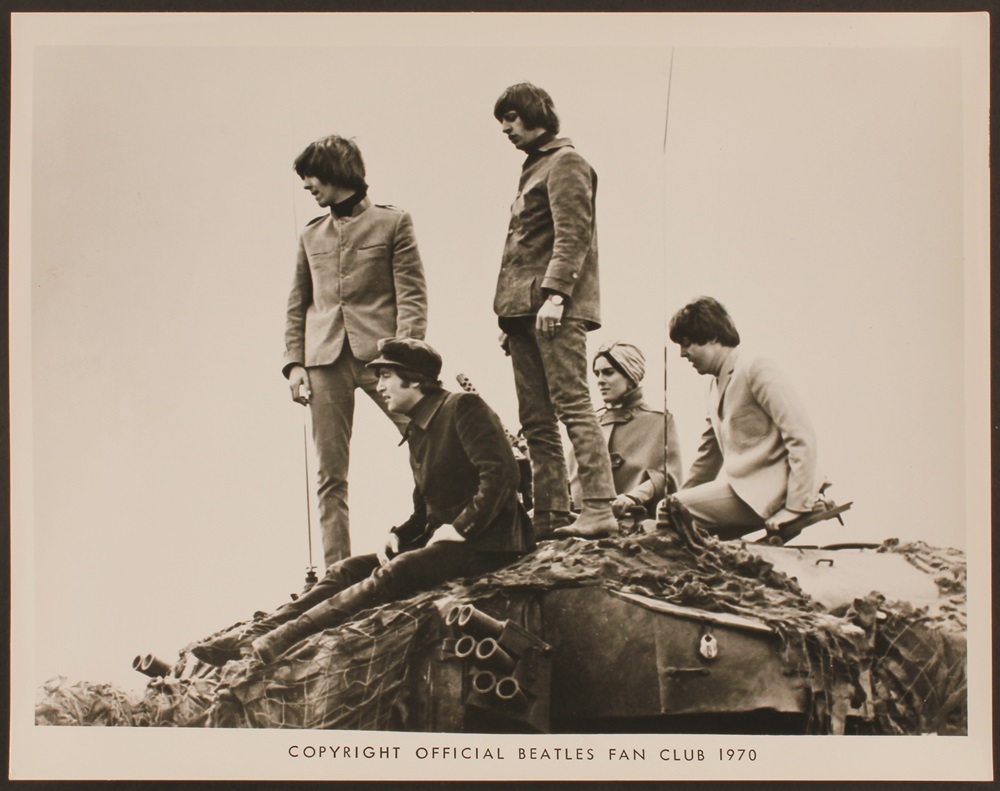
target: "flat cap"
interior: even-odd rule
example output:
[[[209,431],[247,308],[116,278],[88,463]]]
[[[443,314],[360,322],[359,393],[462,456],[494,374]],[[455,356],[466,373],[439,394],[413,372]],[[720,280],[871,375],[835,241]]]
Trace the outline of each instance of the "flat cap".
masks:
[[[365,364],[367,368],[392,367],[407,369],[436,379],[440,374],[442,367],[442,359],[439,353],[424,341],[413,338],[389,338],[378,341],[379,357]]]

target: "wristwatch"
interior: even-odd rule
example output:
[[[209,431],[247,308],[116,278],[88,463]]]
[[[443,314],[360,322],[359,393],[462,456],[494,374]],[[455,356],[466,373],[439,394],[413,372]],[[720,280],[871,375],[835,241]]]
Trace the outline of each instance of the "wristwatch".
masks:
[[[550,294],[547,298],[551,303],[557,306],[561,306],[565,303],[565,298],[562,294],[554,293],[555,294]]]

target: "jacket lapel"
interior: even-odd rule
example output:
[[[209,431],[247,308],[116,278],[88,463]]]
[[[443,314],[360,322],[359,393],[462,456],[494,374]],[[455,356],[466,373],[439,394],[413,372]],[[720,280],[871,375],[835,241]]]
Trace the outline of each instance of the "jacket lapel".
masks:
[[[723,419],[723,410],[725,393],[731,381],[738,357],[738,351],[737,347],[733,347],[727,355],[723,362],[719,375],[713,383],[713,391],[715,413],[719,419]]]

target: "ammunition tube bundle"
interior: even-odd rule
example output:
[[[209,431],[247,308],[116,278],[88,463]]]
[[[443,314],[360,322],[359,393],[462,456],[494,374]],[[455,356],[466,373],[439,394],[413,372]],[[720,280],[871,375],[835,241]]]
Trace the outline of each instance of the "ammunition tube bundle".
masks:
[[[499,621],[470,604],[457,604],[448,611],[443,621],[453,634],[445,638],[441,647],[444,658],[468,663],[466,705],[488,710],[505,718],[519,721],[540,732],[546,732],[548,727],[550,663],[551,646],[511,620]]]

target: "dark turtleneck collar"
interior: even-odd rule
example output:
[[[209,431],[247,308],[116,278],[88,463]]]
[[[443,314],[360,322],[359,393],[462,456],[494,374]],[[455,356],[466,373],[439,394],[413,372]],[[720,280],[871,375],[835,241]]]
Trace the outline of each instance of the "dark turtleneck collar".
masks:
[[[330,206],[331,212],[337,217],[341,218],[349,216],[353,213],[354,208],[366,197],[368,188],[366,184],[360,189],[345,200]]]
[[[525,148],[525,153],[529,156],[536,156],[543,152],[544,147],[551,143],[556,139],[556,135],[551,132],[547,132],[534,140],[529,146]]]

